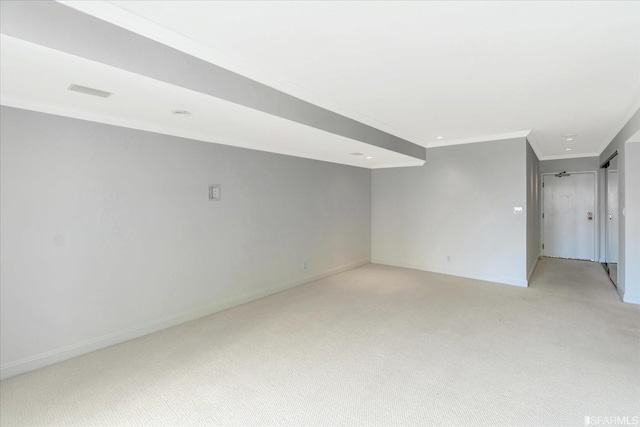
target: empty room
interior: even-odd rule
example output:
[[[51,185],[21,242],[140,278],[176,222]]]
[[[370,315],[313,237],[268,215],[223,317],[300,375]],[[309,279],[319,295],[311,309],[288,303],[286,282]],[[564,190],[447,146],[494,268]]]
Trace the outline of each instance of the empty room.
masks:
[[[537,426],[640,425],[640,2],[618,1],[37,1],[0,0],[0,426]]]

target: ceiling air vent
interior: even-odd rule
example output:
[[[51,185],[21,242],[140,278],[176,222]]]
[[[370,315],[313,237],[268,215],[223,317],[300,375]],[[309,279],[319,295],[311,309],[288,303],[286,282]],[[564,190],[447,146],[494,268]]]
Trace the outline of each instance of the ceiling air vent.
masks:
[[[77,92],[89,95],[101,97],[106,98],[110,97],[113,93],[79,85],[73,84],[69,86],[68,90]]]

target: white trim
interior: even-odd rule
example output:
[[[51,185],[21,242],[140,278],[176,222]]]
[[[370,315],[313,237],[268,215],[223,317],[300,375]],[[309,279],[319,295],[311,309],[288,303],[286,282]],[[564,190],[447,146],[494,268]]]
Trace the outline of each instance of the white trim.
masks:
[[[509,277],[479,274],[434,268],[425,265],[409,263],[390,261],[379,259],[372,259],[371,263],[418,270],[441,274],[478,280],[520,287],[528,287],[527,280]]]
[[[625,144],[629,144],[640,143],[640,130],[639,130],[628,139],[625,143]]]
[[[604,239],[604,263],[609,264],[607,259],[609,255],[610,249],[608,236],[610,231],[611,224],[607,219],[610,212],[609,199],[609,181],[610,173],[615,173],[618,180],[620,178],[619,169],[610,171],[608,165],[604,170],[604,178],[603,189],[604,193],[603,197],[604,201],[604,210],[603,214],[604,218],[604,230],[601,232]],[[620,216],[621,212],[618,212],[618,235],[616,239],[618,242],[617,252],[619,257],[621,252],[620,249]],[[617,194],[618,203],[620,199],[620,192],[619,181],[618,181]],[[618,152],[609,159],[609,162],[615,158],[620,160]],[[618,291],[620,289],[617,283],[613,283]],[[623,294],[619,296],[623,299]],[[619,208],[619,202],[618,204],[618,210]],[[611,278],[610,273],[609,276]]]
[[[401,162],[390,164],[385,164],[373,166],[370,167],[370,169],[383,169],[390,168],[407,167],[411,167],[422,166],[427,162],[423,160],[416,159],[415,161]]]
[[[609,145],[616,137],[619,133],[629,121],[634,114],[640,109],[640,94],[638,94],[632,104],[632,106],[625,116],[614,126],[612,128],[605,139],[599,150],[598,156],[604,152]]]
[[[640,294],[630,294],[625,292],[622,298],[623,303],[640,304]]]
[[[598,231],[599,229],[598,224],[600,220],[599,216],[601,213],[598,208],[599,207],[598,198],[598,188],[599,184],[598,177],[599,171],[565,171],[570,174],[594,174],[594,219],[593,217],[594,225],[593,237],[594,243],[593,259],[588,260],[595,262],[599,257],[599,235]],[[540,241],[541,247],[540,252],[540,256],[544,256],[544,249],[542,249],[542,245],[544,245],[544,219],[542,216],[544,213],[544,193],[545,189],[544,184],[544,175],[555,175],[559,172],[546,172],[540,174],[541,190],[541,213],[540,218],[541,222],[540,233]]]
[[[599,157],[599,153],[578,153],[574,154],[553,155],[541,157],[540,160],[541,161],[553,160],[564,159],[584,158],[589,157]]]
[[[538,158],[538,161],[542,159],[541,149],[539,148],[539,144],[533,130],[531,130],[529,134],[526,137],[528,141],[534,152]]]
[[[531,132],[531,130],[524,130],[520,131],[507,133],[488,135],[458,139],[446,141],[442,141],[430,143],[425,146],[428,148],[433,148],[453,145],[457,145],[473,143],[480,142],[501,140],[517,138],[526,138]]]
[[[0,379],[5,379],[94,351],[133,339],[202,317],[268,296],[286,290],[333,275],[368,264],[371,260],[367,259],[331,269],[325,272],[295,280],[288,283],[270,287],[262,290],[250,292],[230,298],[215,304],[152,321],[124,330],[76,344],[54,350],[4,365],[0,369]]]
[[[541,256],[541,253],[539,253],[535,260],[534,264],[529,271],[527,277],[527,287],[529,283],[536,267],[537,267],[537,265]]]
[[[595,201],[594,212],[596,216],[594,219],[595,224],[594,225],[594,246],[594,263],[600,258],[600,239],[601,239],[599,227],[600,225],[600,216],[602,213],[600,210],[599,198],[601,197],[600,194],[599,182],[600,176],[600,169],[594,171],[595,175]]]

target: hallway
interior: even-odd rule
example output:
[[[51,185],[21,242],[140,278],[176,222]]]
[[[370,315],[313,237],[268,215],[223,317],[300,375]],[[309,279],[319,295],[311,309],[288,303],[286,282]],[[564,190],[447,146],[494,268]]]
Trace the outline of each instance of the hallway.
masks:
[[[577,300],[605,303],[622,303],[613,284],[608,277],[606,272],[600,263],[595,262],[543,257],[539,260],[529,285],[529,289],[539,292],[549,293],[556,297],[573,298]]]

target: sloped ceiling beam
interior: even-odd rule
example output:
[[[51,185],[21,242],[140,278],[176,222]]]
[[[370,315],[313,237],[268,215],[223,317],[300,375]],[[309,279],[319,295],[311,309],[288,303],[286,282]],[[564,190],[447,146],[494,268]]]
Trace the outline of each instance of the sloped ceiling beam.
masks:
[[[275,89],[112,24],[52,1],[1,1],[0,6],[0,30],[3,34],[108,65],[218,98],[345,137],[410,156],[422,160],[426,160],[426,148],[287,94]]]

